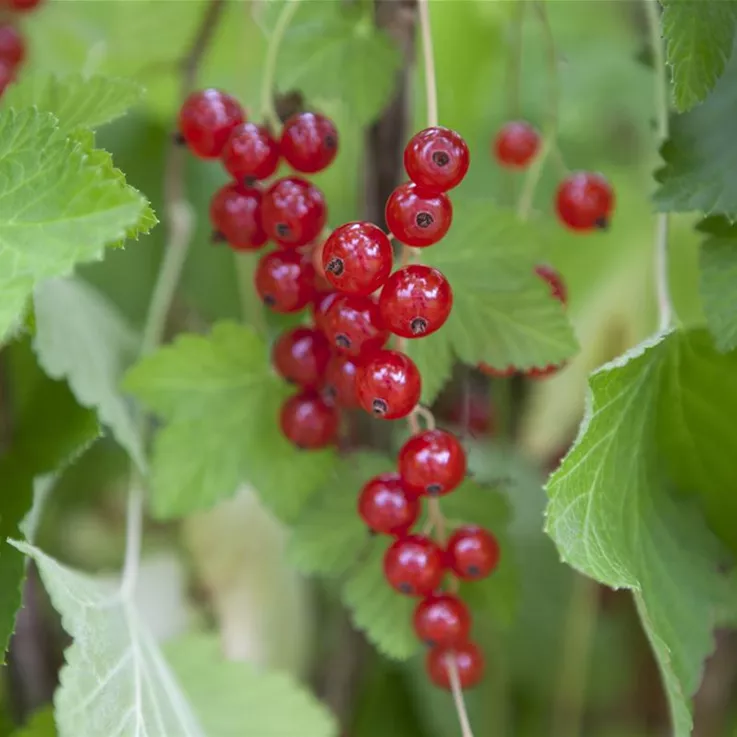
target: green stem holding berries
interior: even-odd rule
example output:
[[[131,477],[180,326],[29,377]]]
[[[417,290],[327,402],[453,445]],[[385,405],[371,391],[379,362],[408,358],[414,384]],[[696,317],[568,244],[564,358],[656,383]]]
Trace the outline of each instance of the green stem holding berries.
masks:
[[[658,0],[644,0],[654,64],[654,90],[656,113],[658,147],[669,137],[669,97],[667,71],[663,42],[660,26],[660,10]],[[659,318],[659,331],[665,331],[673,325],[674,311],[669,288],[668,269],[668,249],[669,217],[667,213],[658,213],[656,220],[656,229],[654,249],[655,271],[655,281]]]

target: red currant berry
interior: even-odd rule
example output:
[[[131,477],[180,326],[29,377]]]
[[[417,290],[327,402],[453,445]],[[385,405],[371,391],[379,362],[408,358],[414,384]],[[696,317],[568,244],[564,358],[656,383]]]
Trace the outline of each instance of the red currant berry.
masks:
[[[405,417],[411,412],[420,400],[421,390],[421,380],[420,373],[415,364],[407,355],[396,351],[382,350],[374,353],[364,362],[358,366],[355,385],[359,403],[364,410],[379,418],[393,420]]]
[[[298,384],[308,389],[316,389],[321,385],[331,354],[327,339],[321,331],[306,327],[296,327],[280,336],[274,345],[273,352],[273,362],[278,373],[288,381]]]
[[[257,125],[253,123],[242,123],[233,129],[222,151],[221,158],[225,168],[233,178],[240,182],[247,182],[252,179],[260,180],[268,178],[276,171],[279,161],[279,150],[278,145],[266,127]]]
[[[513,376],[517,371],[516,367],[511,365],[503,369],[499,369],[485,363],[480,363],[478,366],[479,371],[488,376],[495,378],[508,378]]]
[[[536,129],[525,121],[514,121],[506,123],[501,129],[494,140],[494,148],[497,160],[501,165],[511,168],[524,168],[533,160],[539,149],[540,143],[540,136]]]
[[[409,438],[399,451],[398,460],[399,471],[405,485],[410,491],[418,495],[439,496],[453,491],[462,481],[466,474],[466,454],[459,440],[451,433],[437,429],[422,432]]]
[[[418,499],[408,496],[397,473],[386,473],[375,477],[368,481],[361,490],[358,501],[358,511],[361,518],[373,532],[396,536],[405,536],[418,519],[420,507]]]
[[[359,407],[356,390],[356,382],[357,364],[355,360],[349,356],[338,354],[332,356],[325,371],[322,393],[325,400],[347,409]]]
[[[267,236],[262,226],[261,211],[262,195],[259,190],[234,183],[224,186],[216,192],[211,201],[210,208],[210,219],[213,227],[228,243],[234,250],[257,250],[266,244]]]
[[[314,295],[314,270],[311,264],[297,252],[280,250],[265,254],[259,261],[255,275],[256,290],[263,302],[275,312],[288,313],[299,311],[309,303]]]
[[[456,576],[464,580],[477,580],[487,577],[498,565],[500,554],[500,548],[497,540],[489,531],[477,526],[464,526],[456,529],[448,539],[446,552],[448,565]]]
[[[25,58],[26,48],[24,39],[20,32],[14,25],[7,23],[2,23],[0,26],[0,60],[13,69],[19,65]]]
[[[245,120],[245,113],[236,99],[219,89],[206,89],[191,93],[185,101],[179,113],[179,131],[192,152],[198,157],[207,159],[219,157],[233,129]]]
[[[428,651],[426,658],[426,670],[431,681],[435,686],[447,690],[452,688],[449,669],[450,664],[454,662],[460,686],[463,690],[474,687],[483,679],[485,667],[483,652],[474,643],[466,643],[461,645],[457,645],[451,649],[434,648]]]
[[[296,446],[303,449],[315,449],[322,448],[332,443],[337,434],[339,422],[339,415],[337,410],[324,402],[320,396],[313,392],[308,390],[286,400],[282,407],[280,417],[280,424],[283,434]]]
[[[385,577],[390,585],[399,592],[411,596],[427,596],[440,586],[445,570],[443,550],[431,539],[421,535],[410,535],[396,540],[386,551],[383,564]]]
[[[431,647],[447,648],[465,644],[468,640],[471,628],[471,618],[469,610],[463,601],[453,594],[436,594],[421,601],[416,607],[413,618],[413,624],[416,635],[422,642]]]
[[[404,165],[409,178],[420,187],[430,192],[445,192],[459,185],[468,171],[470,160],[468,147],[461,135],[450,129],[439,126],[434,126],[421,131],[414,135],[406,146],[404,153]]]
[[[325,224],[327,211],[324,196],[320,189],[300,177],[287,177],[278,180],[271,185],[264,195],[262,210],[264,227],[268,235],[281,246],[289,248],[296,248],[307,245],[319,235]]]
[[[9,7],[9,9],[15,12],[28,12],[36,9],[40,5],[43,0],[4,0],[4,4]]]
[[[437,331],[446,321],[451,312],[453,297],[450,285],[442,273],[436,269],[418,264],[404,267],[391,275],[382,290],[379,300],[379,306],[384,323],[392,333],[407,338],[423,337]]]
[[[401,242],[412,247],[426,247],[435,244],[445,236],[452,222],[452,206],[448,197],[442,193],[433,194],[422,190],[415,183],[409,182],[397,187],[386,202],[385,214],[387,225],[392,234]]]
[[[575,172],[566,178],[559,186],[557,193],[556,206],[558,215],[561,221],[572,230],[579,231],[589,231],[597,228],[606,230],[614,205],[614,194],[611,186],[605,177],[599,173],[583,172]]]
[[[328,118],[317,113],[303,112],[295,115],[286,121],[282,133],[280,145],[282,154],[291,167],[300,173],[316,173],[323,170],[331,164],[338,152],[338,132],[333,122]]]
[[[389,334],[382,322],[378,306],[375,300],[368,296],[345,294],[339,294],[330,304],[323,322],[326,334],[331,344],[341,352],[354,356],[367,355],[381,348],[387,341]]]
[[[322,250],[322,264],[327,280],[340,291],[366,295],[370,294],[383,285],[391,272],[393,253],[390,240],[381,229],[369,222],[354,222],[338,227],[327,239]]]
[[[312,304],[312,309],[313,319],[317,328],[327,334],[327,313],[334,300],[338,297],[339,292],[335,291],[321,291],[318,289]]]
[[[525,372],[526,377],[533,380],[543,380],[553,376],[560,372],[565,366],[565,362],[560,364],[551,364],[547,366],[539,368],[535,367],[530,369]]]

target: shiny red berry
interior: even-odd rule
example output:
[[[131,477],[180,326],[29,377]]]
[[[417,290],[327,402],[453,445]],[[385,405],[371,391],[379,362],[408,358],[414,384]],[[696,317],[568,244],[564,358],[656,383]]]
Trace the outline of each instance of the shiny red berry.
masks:
[[[448,566],[458,577],[464,580],[478,580],[486,577],[497,567],[500,556],[500,549],[497,539],[488,531],[480,527],[470,525],[457,528],[447,541],[446,553]]]
[[[478,366],[479,371],[493,378],[508,378],[513,376],[517,371],[517,367],[510,365],[503,369],[499,369],[485,363],[480,363]]]
[[[11,10],[15,12],[27,12],[36,9],[44,0],[4,0],[3,4],[7,6]]]
[[[199,157],[208,159],[219,157],[233,129],[245,120],[245,113],[237,100],[230,95],[218,89],[206,89],[191,93],[185,101],[179,113],[179,131],[192,152]]]
[[[330,304],[323,322],[326,334],[332,346],[339,351],[352,356],[367,355],[381,348],[387,341],[389,333],[383,324],[377,302],[369,296],[346,294],[339,294]]]
[[[357,366],[356,359],[346,355],[334,354],[331,358],[325,370],[322,394],[326,401],[347,409],[359,407],[356,390],[356,380]]]
[[[321,386],[331,354],[329,343],[323,333],[316,329],[301,326],[292,329],[281,335],[274,345],[272,353],[274,366],[279,374],[288,381],[298,384],[308,389],[315,389]]]
[[[299,311],[309,303],[314,295],[314,269],[309,261],[295,251],[278,250],[263,255],[258,264],[255,275],[255,284],[257,292],[264,303],[273,310],[280,313],[289,313]]]
[[[415,610],[413,618],[413,627],[417,636],[422,642],[431,647],[447,648],[465,644],[468,639],[471,628],[471,615],[465,603],[455,595],[442,593],[433,595],[419,602]]]
[[[390,240],[381,229],[369,222],[354,222],[340,226],[329,236],[322,249],[322,264],[327,280],[340,291],[366,295],[370,294],[383,285],[389,276],[392,267],[393,253]]]
[[[567,288],[562,276],[556,269],[548,265],[541,264],[535,267],[536,274],[549,284],[552,296],[564,305],[567,304],[568,297]]]
[[[412,247],[426,247],[435,244],[444,237],[451,225],[453,212],[450,200],[443,192],[435,194],[424,191],[411,181],[398,186],[390,196],[386,203],[385,214],[387,225],[392,234],[401,242]]]
[[[496,158],[501,165],[511,168],[524,168],[533,160],[539,149],[540,143],[540,136],[536,129],[526,121],[513,121],[505,124],[498,133],[494,142],[494,147]]]
[[[420,131],[411,138],[404,151],[404,165],[409,178],[420,187],[430,192],[445,192],[459,185],[468,171],[470,159],[468,147],[463,138],[455,131],[439,126],[435,126]]]
[[[327,213],[324,196],[321,190],[304,179],[297,177],[285,177],[274,182],[265,193],[262,208],[262,215],[264,227],[268,235],[281,246],[288,248],[296,248],[307,245],[319,235],[325,225]]]
[[[233,178],[240,182],[247,182],[252,179],[261,180],[272,176],[278,167],[279,159],[279,147],[266,127],[247,122],[236,126],[231,133],[221,153],[221,159],[225,168]]]
[[[451,311],[453,300],[453,294],[449,283],[442,273],[436,269],[423,265],[418,264],[407,266],[398,270],[391,275],[382,289],[379,299],[379,305],[384,323],[391,332],[404,338],[417,338],[426,336],[438,330],[446,321]]]
[[[330,306],[340,293],[334,290],[328,291],[320,291],[318,288],[312,303],[312,309],[313,319],[316,327],[326,333],[327,331],[327,313]]]
[[[435,686],[447,690],[451,690],[451,683],[449,666],[454,663],[461,689],[468,689],[474,687],[483,679],[485,667],[483,652],[474,643],[466,643],[449,649],[433,648],[428,651],[426,658],[426,670],[431,681]]]
[[[388,535],[401,536],[405,535],[416,522],[420,511],[420,505],[417,499],[408,495],[404,489],[397,473],[386,473],[375,477],[368,481],[361,490],[358,501],[358,513],[366,525],[375,532]]]
[[[286,121],[283,127],[280,146],[282,154],[291,167],[301,173],[316,173],[323,170],[331,164],[338,152],[338,132],[336,127],[330,119],[320,114],[309,112],[303,112],[295,115]]]
[[[0,23],[0,61],[4,62],[12,68],[16,67],[24,60],[26,52],[26,46],[25,41],[19,30],[13,25],[9,23]]]
[[[409,438],[400,449],[398,457],[398,469],[405,485],[410,491],[418,495],[439,496],[453,491],[462,481],[466,474],[466,454],[459,440],[452,433],[436,429],[422,432]]]
[[[283,434],[296,446],[303,449],[316,449],[325,447],[333,442],[337,434],[339,423],[339,415],[337,410],[325,403],[321,397],[314,392],[307,390],[286,400],[282,407],[280,415],[280,424]]]
[[[561,221],[572,230],[579,231],[589,231],[596,228],[605,229],[608,225],[610,217],[614,207],[614,193],[611,186],[605,177],[599,173],[585,172],[575,172],[567,177],[559,186],[557,193],[556,204],[557,213]]]
[[[231,183],[220,188],[213,197],[210,204],[210,219],[213,227],[228,243],[234,250],[257,250],[267,243],[267,236],[262,226],[261,210],[262,194],[258,189],[235,183]]]
[[[360,406],[366,411],[381,419],[393,420],[405,417],[411,412],[420,400],[421,390],[421,380],[420,373],[415,364],[408,356],[397,351],[381,350],[372,354],[358,366],[356,378],[356,390]]]
[[[432,593],[440,586],[445,570],[443,550],[431,539],[421,535],[412,535],[395,540],[386,551],[383,564],[385,577],[390,585],[399,592],[409,596],[427,596]]]

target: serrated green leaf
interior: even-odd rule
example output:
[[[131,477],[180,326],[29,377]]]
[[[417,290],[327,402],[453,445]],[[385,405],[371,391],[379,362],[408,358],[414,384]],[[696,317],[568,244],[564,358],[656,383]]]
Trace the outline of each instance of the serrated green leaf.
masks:
[[[423,379],[423,402],[430,403],[450,376],[453,354],[462,362],[475,366],[482,362],[498,368],[505,368],[510,365],[523,369],[559,363],[571,357],[577,349],[577,342],[561,304],[551,297],[548,285],[534,273],[540,235],[535,225],[520,223],[513,211],[495,206],[487,201],[454,200],[454,222],[447,236],[437,247],[423,250],[419,256],[423,262],[440,270],[450,282],[454,297],[453,307],[448,321],[439,331],[423,339],[409,341],[407,351],[419,366]]]
[[[125,387],[169,423],[157,436],[152,462],[152,510],[159,517],[174,517],[211,506],[234,493],[238,484],[247,481],[257,489],[263,501],[283,519],[291,519],[298,514],[305,501],[326,478],[336,459],[332,450],[304,452],[297,449],[284,438],[278,426],[279,409],[284,399],[293,392],[272,370],[266,344],[252,329],[224,321],[215,325],[209,336],[183,335],[173,344],[144,359],[130,371],[125,380]]]
[[[220,643],[214,636],[189,636],[166,647],[166,655],[183,687],[193,703],[207,737],[280,737],[293,734],[297,724],[300,737],[334,737],[339,733],[334,717],[310,694],[286,675],[260,671],[251,664],[242,662],[227,662],[222,656]]]
[[[80,404],[96,410],[102,424],[110,427],[116,439],[126,450],[143,473],[146,465],[144,450],[132,407],[118,388],[123,373],[133,363],[138,351],[138,338],[111,304],[93,288],[79,279],[49,279],[36,288],[34,296],[36,331],[33,346],[40,364],[48,375],[56,379],[66,379]]]
[[[375,27],[370,14],[366,12],[356,13],[357,8],[346,8],[339,2],[302,3],[287,31],[279,53],[276,81],[279,89],[285,93],[296,88],[311,102],[318,104],[322,101],[338,100],[348,108],[358,123],[367,124],[376,118],[391,99],[401,62],[399,52],[385,33]]]
[[[3,542],[9,537],[19,537],[20,527],[34,502],[34,478],[54,472],[85,449],[99,436],[99,428],[94,413],[79,406],[64,382],[52,381],[38,368],[27,342],[11,344],[4,352],[8,381],[14,403],[14,422],[12,442],[6,454],[0,457],[0,542],[0,589],[4,593],[0,599],[0,660],[4,660],[5,651],[14,626],[15,616],[21,602],[21,587],[25,568],[23,556]]]
[[[733,219],[737,218],[737,146],[731,132],[733,111],[737,105],[737,56],[733,56],[713,90],[702,104],[687,113],[674,117],[669,138],[660,151],[665,165],[655,174],[660,186],[655,195],[655,204],[660,211],[718,213]]]
[[[728,225],[725,220],[725,229],[720,233],[712,235],[705,240],[700,249],[700,291],[708,326],[718,348],[725,352],[737,348],[737,292],[734,287],[737,282],[737,227]]]
[[[122,240],[139,221],[147,206],[146,200],[137,192],[89,158],[89,154],[74,141],[63,138],[57,131],[53,116],[31,110],[18,113],[10,110],[0,115],[0,338],[17,321],[34,286],[45,278],[68,275],[77,263],[99,260],[106,244]]]
[[[78,128],[96,128],[121,116],[140,101],[143,95],[143,88],[132,80],[97,75],[90,77],[76,75],[60,78],[53,75],[38,75],[24,77],[19,84],[11,86],[3,97],[3,106],[20,112],[25,108],[35,107],[39,111],[53,114],[58,119],[60,131],[66,134]]]
[[[391,540],[370,537],[356,512],[358,494],[365,483],[374,476],[392,469],[391,460],[378,454],[356,453],[344,459],[336,468],[332,478],[304,511],[293,529],[290,552],[295,565],[303,572],[343,577],[342,599],[350,611],[354,623],[380,651],[391,658],[406,659],[418,651],[419,646],[411,628],[411,615],[416,602],[397,593],[387,585],[382,568],[383,555]],[[466,482],[440,502],[449,531],[458,525],[472,523],[486,526],[498,535],[505,554],[497,572],[487,580],[463,587],[463,595],[477,611],[493,615],[508,624],[514,605],[516,584],[513,565],[505,535],[509,514],[504,497],[471,481]],[[426,522],[424,515],[415,528],[422,529]]]
[[[296,567],[302,572],[330,576],[339,576],[348,570],[356,561],[366,547],[367,541],[366,529],[356,511],[358,493],[367,480],[381,473],[394,470],[394,465],[386,456],[370,453],[356,453],[347,457],[336,466],[321,492],[315,496],[296,522],[291,534],[289,554]]]
[[[53,710],[50,706],[36,711],[26,725],[13,733],[12,737],[56,737],[57,733]]]
[[[737,24],[737,3],[732,0],[661,0],[663,6],[662,23],[663,32],[667,40],[667,62],[672,67],[674,100],[677,108],[681,111],[687,110],[703,100],[715,85],[732,53],[735,28]]]
[[[734,609],[737,598],[736,580],[718,573],[725,553],[691,500],[675,499],[670,492],[677,487],[697,494],[710,510],[718,499],[725,520],[735,507],[729,493],[734,472],[722,461],[715,470],[708,467],[717,452],[732,458],[737,447],[737,439],[731,429],[737,399],[736,382],[737,357],[724,357],[710,349],[705,331],[666,334],[650,341],[591,375],[589,408],[577,441],[548,484],[549,501],[546,527],[564,560],[578,570],[614,588],[632,588],[640,615],[660,666],[669,700],[676,737],[689,736],[692,724],[688,700],[699,684],[703,662],[713,647],[712,629],[727,608]]]

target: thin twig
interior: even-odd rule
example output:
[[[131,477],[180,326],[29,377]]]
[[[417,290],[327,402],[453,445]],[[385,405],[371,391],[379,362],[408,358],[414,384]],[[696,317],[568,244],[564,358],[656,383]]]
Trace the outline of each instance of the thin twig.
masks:
[[[537,155],[531,164],[526,175],[518,203],[517,212],[520,219],[524,220],[528,218],[531,211],[535,192],[540,181],[545,164],[550,154],[557,149],[558,112],[559,108],[560,90],[558,75],[558,57],[554,37],[547,12],[546,0],[534,0],[534,6],[540,21],[543,32],[547,60],[549,80],[549,109],[541,146]]]
[[[653,57],[654,76],[655,85],[654,89],[657,121],[657,139],[659,147],[669,136],[669,97],[667,71],[660,25],[660,12],[658,0],[644,0]],[[667,213],[659,213],[656,219],[656,228],[654,244],[655,280],[659,317],[659,330],[663,331],[671,327],[674,317],[673,305],[669,289],[668,268],[668,246],[669,218]]]
[[[437,126],[439,118],[438,111],[437,86],[429,7],[429,0],[418,0],[418,5],[422,42],[423,61],[425,76],[426,104],[427,108],[427,127]]]
[[[150,301],[144,328],[140,352],[143,357],[156,349],[163,339],[168,314],[172,304],[190,244],[194,222],[193,212],[185,194],[185,177],[186,149],[177,142],[172,140],[166,161],[164,175],[164,209],[167,237],[164,253]],[[125,557],[120,594],[123,598],[131,596],[137,582],[141,549],[144,501],[143,494],[143,481],[138,471],[132,468],[128,494]],[[192,90],[202,58],[215,30],[224,6],[224,0],[209,0],[204,16],[189,51],[182,64],[181,97],[182,102]],[[140,435],[147,436],[146,416],[139,411],[137,421]]]
[[[276,133],[281,127],[281,121],[275,110],[273,101],[278,53],[287,30],[294,17],[299,5],[299,0],[287,0],[282,9],[269,39],[262,80],[261,95],[261,115],[265,123]]]
[[[517,119],[521,114],[520,99],[520,89],[522,62],[522,46],[524,15],[527,4],[526,0],[518,0],[513,11],[514,15],[511,22],[511,37],[509,43],[509,50],[507,68],[507,78],[508,114],[513,119]]]

